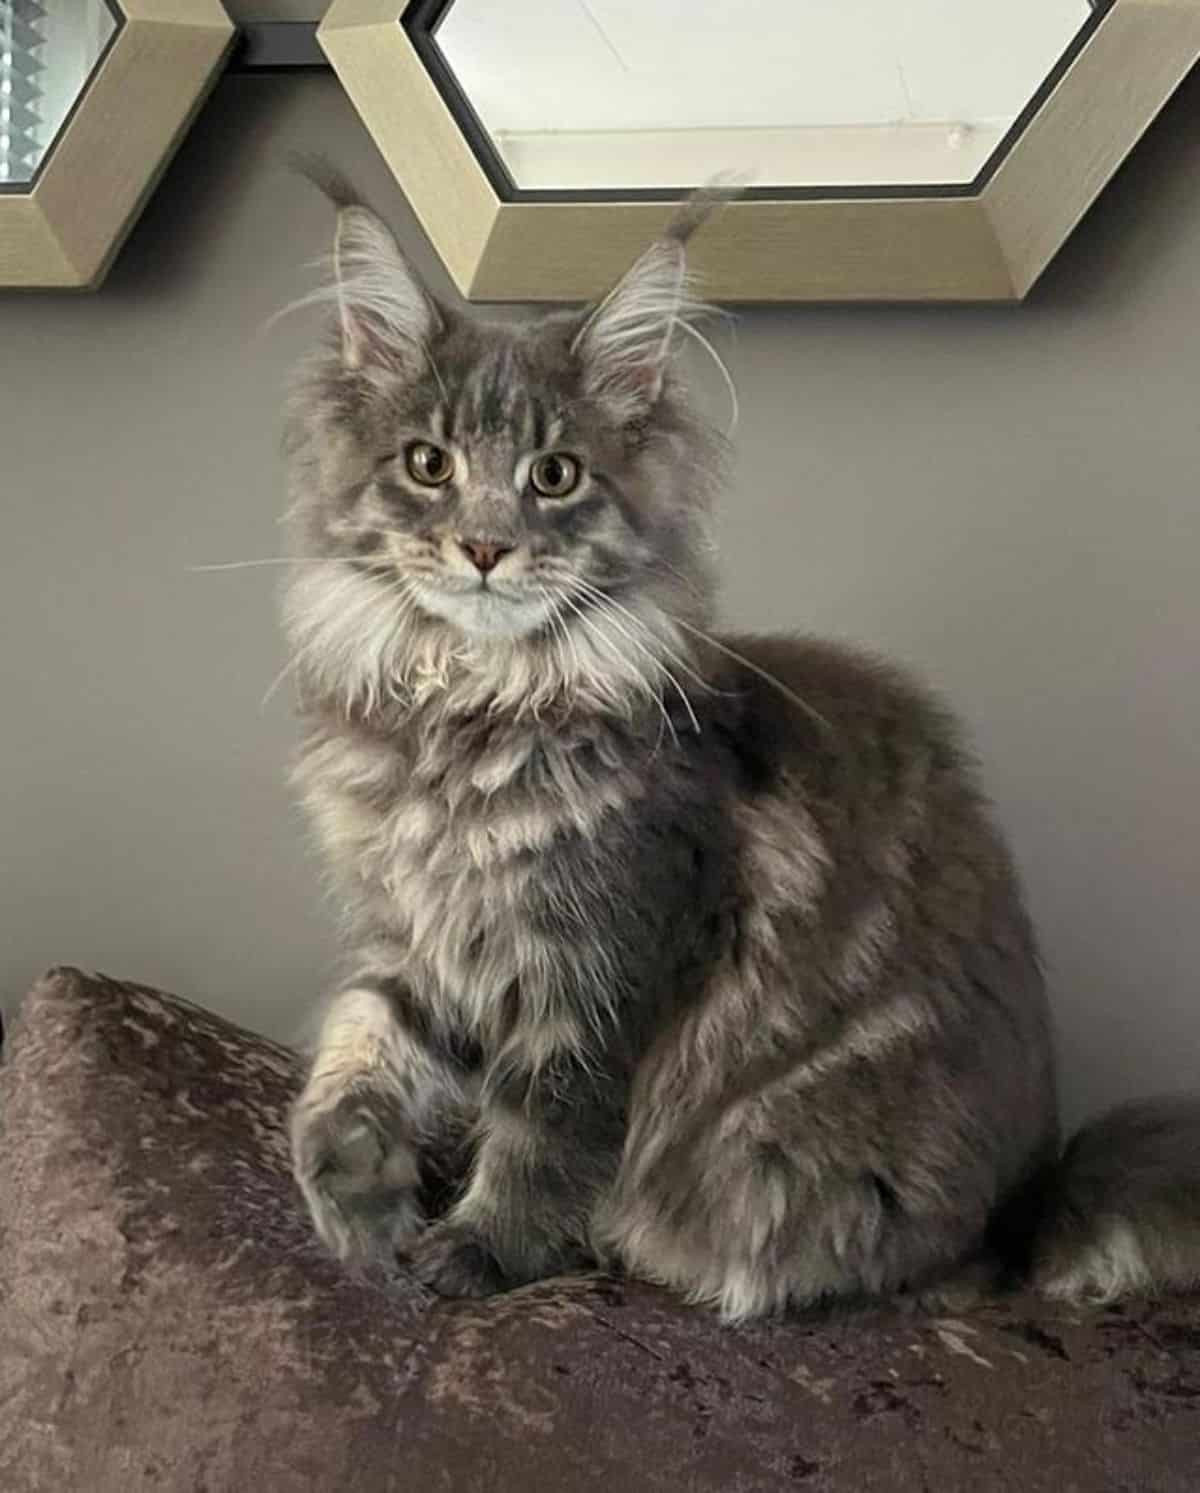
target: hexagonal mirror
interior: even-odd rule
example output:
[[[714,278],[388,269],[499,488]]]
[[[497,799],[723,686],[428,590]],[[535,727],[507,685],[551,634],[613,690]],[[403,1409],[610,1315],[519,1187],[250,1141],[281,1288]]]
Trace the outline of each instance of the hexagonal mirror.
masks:
[[[751,7],[730,6],[726,0],[674,0],[632,6],[619,0],[582,0],[547,7],[542,0],[453,0],[414,25],[441,58],[445,80],[468,105],[482,129],[475,143],[518,191],[683,189],[727,173],[768,188],[843,188],[968,185],[977,179],[1065,54],[1099,15],[1089,0],[1010,0],[1004,8],[1004,46],[981,45],[996,21],[996,0],[837,0],[760,0]]]
[[[577,300],[599,293],[670,217],[672,203],[696,186],[730,174],[748,184],[739,199],[703,226],[692,255],[709,294],[723,300],[1013,300],[1022,298],[1200,54],[1200,0],[786,0],[447,0],[332,0],[318,38],[461,290],[478,300]]]
[[[63,124],[78,101],[94,69],[117,32],[121,17],[105,0],[0,0],[0,182],[15,187],[30,184]]]
[[[211,80],[235,32],[219,0],[0,0],[0,288],[80,288],[98,285]]]

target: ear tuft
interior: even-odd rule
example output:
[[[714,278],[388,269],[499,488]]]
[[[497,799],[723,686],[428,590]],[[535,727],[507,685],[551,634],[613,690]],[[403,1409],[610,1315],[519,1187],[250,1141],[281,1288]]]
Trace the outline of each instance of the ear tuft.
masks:
[[[339,208],[333,252],[334,283],[340,319],[344,365],[353,369],[370,363],[403,364],[411,362],[441,328],[439,313],[398,247],[390,231],[374,213],[358,203]]]
[[[348,180],[320,158],[292,156],[291,167],[315,185],[338,211],[331,263],[331,283],[295,304],[334,303],[337,309],[344,365],[353,369],[372,364],[398,368],[422,366],[428,357],[427,345],[443,328],[442,314],[401,251],[391,231],[375,213],[363,203]]]
[[[607,296],[587,315],[572,344],[572,351],[583,363],[587,393],[607,403],[619,420],[633,420],[647,413],[658,400],[674,349],[676,331],[709,313],[710,308],[694,295],[684,244],[719,204],[734,194],[714,187],[700,191],[687,199],[660,239],[648,248]]]

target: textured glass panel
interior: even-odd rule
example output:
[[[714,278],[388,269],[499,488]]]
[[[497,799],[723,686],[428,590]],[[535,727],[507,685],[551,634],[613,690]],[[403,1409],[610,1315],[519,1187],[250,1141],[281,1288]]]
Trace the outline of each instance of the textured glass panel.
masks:
[[[436,44],[517,187],[528,189],[686,187],[730,171],[759,184],[791,187],[965,185],[975,178],[1093,12],[1092,0],[702,0],[453,0],[436,29]]]
[[[29,183],[79,96],[117,25],[104,0],[0,0],[0,184]]]

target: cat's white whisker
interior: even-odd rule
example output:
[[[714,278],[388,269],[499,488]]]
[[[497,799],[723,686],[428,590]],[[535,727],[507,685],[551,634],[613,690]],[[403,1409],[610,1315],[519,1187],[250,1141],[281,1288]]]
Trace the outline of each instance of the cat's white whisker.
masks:
[[[619,650],[601,624],[605,618],[616,628],[619,634],[638,647],[637,643],[613,616],[599,611],[589,614],[575,607],[584,625],[597,630],[610,646],[616,656],[620,656]],[[679,737],[670,713],[666,707],[662,690],[651,682],[649,675],[631,665],[646,684],[647,690],[659,710],[662,722],[668,728],[675,743],[679,745]],[[695,718],[691,711],[690,703],[678,682],[666,667],[646,649],[640,648],[641,652],[649,658],[656,674],[672,685],[683,701],[686,710]],[[655,747],[661,744],[661,725]]]
[[[614,610],[641,630],[658,645],[662,652],[700,688],[708,693],[718,693],[707,681],[642,618],[597,587],[577,576],[573,583],[579,591],[598,604]],[[664,619],[677,626],[677,620],[673,615],[663,612]]]
[[[726,430],[726,436],[732,436],[738,424],[740,416],[740,403],[735,383],[726,363],[712,343],[696,326],[686,320],[681,320],[678,324],[683,331],[699,343],[708,353],[722,375],[731,404],[731,418]]]
[[[739,652],[715,638],[710,634],[678,617],[673,617],[676,624],[693,634],[720,653],[728,657],[771,686],[829,732],[834,733],[833,725],[818,711],[793,690],[768,671]]]
[[[692,729],[697,735],[701,734],[701,727],[690,698],[676,676],[663,660],[644,644],[626,627],[622,623],[617,615],[612,609],[593,599],[593,603],[602,615],[606,615],[620,634],[633,646],[646,656],[665,679],[675,690],[683,704],[691,723]]]
[[[538,591],[547,609],[547,618],[563,674],[564,692],[569,698],[575,692],[573,687],[584,673],[581,659],[572,637],[557,609],[554,596],[546,586],[538,585]],[[572,670],[567,658],[568,646],[572,656],[574,667]]]
[[[260,712],[265,710],[270,701],[288,676],[301,665],[303,653],[307,650],[300,650],[289,659],[273,680],[264,694],[259,705]]]
[[[690,594],[703,604],[707,599],[703,588],[694,577],[687,575],[683,570],[660,557],[656,557],[650,563],[651,569],[671,576],[679,581]]]
[[[254,568],[285,565],[326,564],[344,563],[348,557],[336,556],[301,556],[297,557],[269,557],[232,561],[214,562],[187,566],[188,573],[201,573],[231,571]]]
[[[591,600],[594,605],[610,614],[618,613],[644,633],[668,659],[701,689],[710,694],[718,693],[679,653],[669,647],[661,635],[649,626],[643,618],[615,601],[611,596],[579,578],[575,578],[574,584],[578,592]],[[677,678],[651,649],[647,649],[626,631],[613,616],[614,622],[633,645],[650,654],[658,667],[680,695],[690,716],[695,732],[699,735],[701,729],[690,700]]]
[[[575,615],[586,629],[601,641],[637,682],[641,684],[647,694],[656,704],[674,740],[678,743],[678,734],[663,701],[661,692],[644,673],[622,655],[616,644],[601,627],[598,620],[590,619],[565,591],[559,591],[559,598]]]

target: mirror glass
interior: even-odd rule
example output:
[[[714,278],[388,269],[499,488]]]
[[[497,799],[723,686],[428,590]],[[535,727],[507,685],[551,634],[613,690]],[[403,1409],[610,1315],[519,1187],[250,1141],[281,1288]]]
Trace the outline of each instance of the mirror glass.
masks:
[[[533,191],[689,187],[730,171],[756,185],[781,187],[964,186],[974,180],[1094,12],[1093,0],[781,0],[504,0],[451,0],[431,23],[435,46],[516,187]]]
[[[117,20],[105,0],[0,0],[0,185],[22,186],[30,183],[117,28]]]

